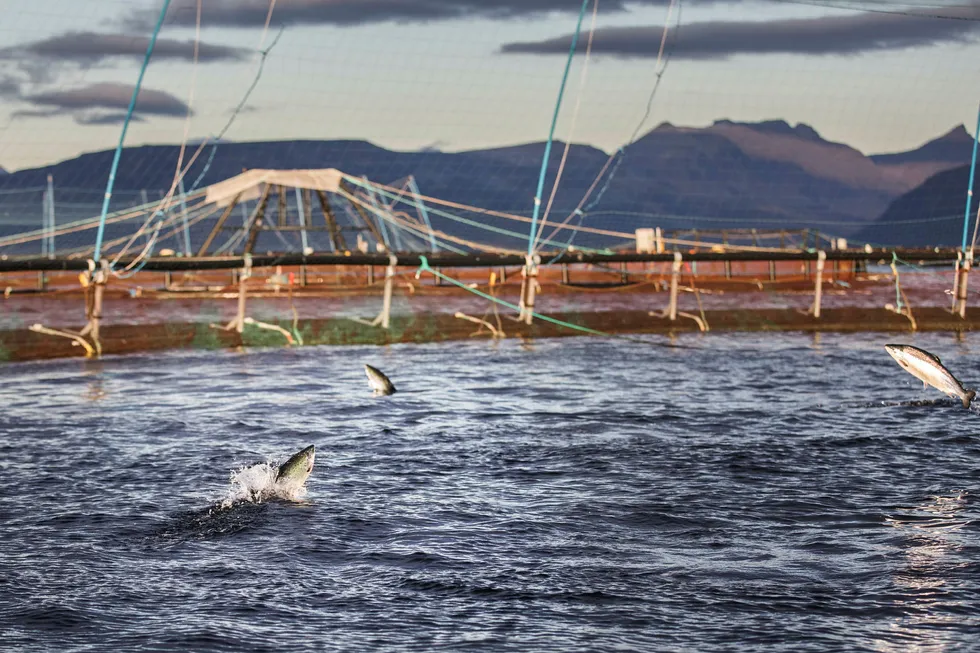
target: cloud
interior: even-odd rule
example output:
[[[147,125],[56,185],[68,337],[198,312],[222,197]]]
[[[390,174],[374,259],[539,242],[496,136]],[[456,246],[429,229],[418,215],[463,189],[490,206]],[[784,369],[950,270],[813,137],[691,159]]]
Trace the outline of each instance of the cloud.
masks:
[[[97,113],[81,114],[75,116],[75,123],[82,125],[111,125],[122,124],[125,119],[125,112],[119,112],[103,113],[99,112]],[[131,122],[146,122],[143,118],[138,115],[131,116]]]
[[[11,112],[11,118],[48,118],[62,115],[65,113],[58,109],[31,109],[27,110],[18,110]]]
[[[141,60],[145,55],[149,42],[149,36],[112,33],[78,32],[68,32],[45,39],[0,50],[0,57],[9,58],[32,57],[57,62],[71,62],[87,67],[99,64],[110,58],[135,58]],[[172,39],[158,38],[153,51],[153,60],[175,60],[193,61],[194,40],[181,41]],[[248,50],[200,42],[198,50],[198,61],[204,63],[223,61],[242,61],[248,56]]]
[[[109,34],[93,32],[67,32],[56,36],[0,49],[0,64],[10,67],[22,77],[35,83],[52,83],[66,70],[72,68],[84,70],[123,59],[142,61],[150,40],[148,36],[131,36],[127,34]],[[157,39],[153,52],[153,61],[194,61],[194,44],[193,40]],[[203,42],[198,44],[198,62],[205,63],[228,61],[243,61],[251,54],[248,50]]]
[[[0,75],[0,98],[16,98],[20,96],[21,88],[21,82],[17,79],[8,75]]]
[[[149,41],[149,36],[111,33],[79,32],[73,31],[36,41],[0,49],[0,63],[9,63],[29,79],[35,82],[51,82],[68,67],[87,69],[122,59],[143,60]],[[157,39],[153,54],[153,61],[172,60],[193,61],[194,45],[193,40],[164,39]],[[198,47],[198,61],[202,63],[245,60],[249,55],[249,50],[201,42]]]
[[[848,55],[885,50],[895,50],[954,42],[973,42],[980,33],[980,9],[962,7],[943,11],[946,16],[963,18],[959,20],[945,20],[921,15],[872,13],[804,19],[789,19],[760,22],[701,22],[682,26],[670,36],[669,49],[670,57],[689,59],[722,59],[741,54],[787,54]],[[639,26],[635,27],[611,27],[595,30],[592,52],[626,58],[657,57],[663,30],[663,26]],[[567,54],[571,45],[572,34],[543,41],[510,43],[502,46],[500,52],[508,54]]]
[[[125,111],[128,107],[134,87],[126,84],[112,83],[99,83],[73,89],[53,91],[24,96],[22,100],[44,111],[53,111],[58,114],[63,113],[70,113],[76,116],[76,120],[98,120],[99,118],[85,118],[92,115],[84,112],[91,110]],[[136,101],[135,113],[145,116],[182,117],[187,115],[188,107],[184,102],[164,91],[142,88]],[[94,122],[80,122],[80,124],[106,124]],[[102,119],[113,114],[103,114]]]
[[[67,115],[71,115],[76,123],[83,126],[100,125],[112,125],[121,124],[125,119],[125,112],[86,112],[76,113],[71,110],[54,108],[56,109],[43,109],[21,110],[16,111],[11,114],[11,118],[48,118]],[[146,122],[142,117],[135,115],[131,117],[131,122]]]
[[[578,13],[581,4],[572,0],[279,0],[274,7],[272,22],[276,25],[323,25],[352,26],[383,22],[418,23],[470,18],[508,19],[548,14],[553,12]],[[265,24],[270,4],[269,0],[208,0],[202,7],[202,25],[209,27],[260,28]],[[196,23],[196,0],[173,0],[166,19],[168,24],[190,27]],[[135,10],[124,22],[129,29],[148,29],[158,17],[158,9]],[[664,5],[666,0],[604,0],[601,8],[604,15],[624,11],[631,5]]]

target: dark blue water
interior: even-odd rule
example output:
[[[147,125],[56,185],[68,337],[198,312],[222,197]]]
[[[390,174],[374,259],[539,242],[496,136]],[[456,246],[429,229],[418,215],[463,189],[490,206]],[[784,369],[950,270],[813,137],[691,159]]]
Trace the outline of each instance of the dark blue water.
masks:
[[[886,341],[912,342],[937,354],[967,385],[980,381],[980,340],[947,335],[887,336],[719,335],[683,337],[684,350],[597,338],[404,346],[188,353],[0,366],[0,647],[5,651],[196,650],[385,650],[946,651],[980,647],[980,414],[920,385],[884,352]],[[214,509],[230,493],[229,474],[254,462],[279,460],[309,444],[317,444],[317,462],[301,503],[274,501]],[[372,398],[361,365],[367,361],[388,372],[401,393]]]

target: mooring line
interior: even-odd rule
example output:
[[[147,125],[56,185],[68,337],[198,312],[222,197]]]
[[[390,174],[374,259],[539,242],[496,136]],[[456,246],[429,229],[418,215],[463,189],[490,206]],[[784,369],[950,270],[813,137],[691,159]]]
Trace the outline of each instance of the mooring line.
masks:
[[[133,114],[144,76],[152,55],[158,35],[162,27],[171,0],[165,0],[161,9],[156,25],[149,42],[138,78],[133,91],[124,121],[118,144],[115,151],[105,191],[96,240],[94,254],[94,262],[99,263],[106,218],[125,137]]]
[[[532,311],[532,316],[541,320],[563,327],[599,336],[624,340],[658,347],[684,349],[700,349],[702,348],[682,345],[653,342],[597,330],[567,322]],[[521,308],[515,304],[511,303],[467,285],[432,268],[429,264],[426,256],[420,255],[421,262],[416,274],[416,279],[424,272],[428,272],[441,279],[466,290],[483,298],[514,310],[520,312]]]

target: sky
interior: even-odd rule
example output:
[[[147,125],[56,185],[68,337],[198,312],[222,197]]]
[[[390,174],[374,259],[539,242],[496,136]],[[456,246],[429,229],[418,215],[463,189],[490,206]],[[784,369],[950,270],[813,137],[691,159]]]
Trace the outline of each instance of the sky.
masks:
[[[363,139],[398,151],[428,148],[455,151],[545,140],[582,1],[571,0],[201,0],[200,40],[196,40],[198,0],[171,0],[126,138],[126,144],[195,142],[226,130],[225,139],[240,141],[284,139]],[[980,0],[887,2],[876,0],[589,0],[559,115],[556,137],[612,151],[662,122],[703,127],[716,120],[805,122],[830,140],[846,143],[868,154],[912,149],[962,123],[973,132],[980,100]],[[114,148],[162,0],[3,0],[4,17],[0,24],[0,165],[10,171],[61,161],[84,152]],[[260,49],[267,50],[259,78],[240,112],[234,113],[259,72]],[[660,83],[646,112],[659,71]],[[270,28],[263,29],[272,4]]]

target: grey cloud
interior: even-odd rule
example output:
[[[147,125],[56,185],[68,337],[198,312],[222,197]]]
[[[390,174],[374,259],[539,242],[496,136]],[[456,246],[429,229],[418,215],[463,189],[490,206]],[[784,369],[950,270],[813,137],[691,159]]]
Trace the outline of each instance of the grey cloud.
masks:
[[[58,111],[76,113],[93,109],[103,109],[113,111],[125,111],[128,107],[133,90],[133,85],[114,83],[99,83],[74,89],[52,91],[22,97],[24,101],[37,107],[46,107]],[[137,100],[135,110],[136,114],[170,117],[184,117],[189,109],[186,104],[174,96],[164,91],[142,88]]]
[[[808,19],[791,19],[761,22],[704,22],[682,25],[670,39],[670,57],[689,59],[721,59],[740,54],[792,54],[847,55],[884,50],[894,50],[952,42],[972,42],[980,32],[980,9],[962,7],[943,10],[944,14],[957,20],[945,20],[917,15],[892,15],[881,13],[869,13]],[[663,30],[663,26],[640,26],[596,29],[591,52],[626,58],[657,57]],[[543,41],[505,44],[501,48],[501,53],[544,54],[568,54],[572,35],[565,36]]]
[[[21,90],[21,82],[12,76],[4,75],[0,75],[0,98],[14,98],[19,97]]]
[[[77,124],[85,126],[98,125],[112,125],[121,124],[125,119],[125,112],[102,112],[98,111],[78,112],[72,109],[55,108],[53,109],[41,109],[19,110],[11,113],[11,118],[49,118],[63,116],[71,116]],[[131,122],[146,122],[143,118],[134,114],[131,118]]]
[[[68,32],[44,39],[0,49],[0,62],[6,62],[16,67],[21,73],[34,82],[52,82],[66,67],[75,66],[86,69],[120,59],[143,60],[150,38],[144,35],[134,36],[125,34],[84,32]],[[153,60],[193,60],[194,42],[190,40],[158,39],[153,52]],[[244,60],[250,55],[248,50],[201,42],[198,47],[198,60],[203,63]]]
[[[85,66],[92,66],[114,57],[144,58],[149,42],[149,37],[145,35],[131,35],[114,33],[68,32],[64,34],[2,50],[0,56],[16,57],[21,56],[38,57],[53,61],[73,62]],[[157,39],[152,56],[154,60],[173,59],[193,61],[194,40]],[[201,42],[198,48],[198,60],[203,63],[221,61],[241,61],[249,55],[247,50]]]
[[[77,115],[75,117],[75,123],[82,125],[114,125],[124,123],[126,113],[123,112],[113,112],[109,113],[96,113]],[[146,122],[139,115],[135,115],[131,117],[131,122]]]
[[[429,22],[468,18],[508,19],[540,15],[554,12],[577,13],[582,5],[575,0],[279,0],[274,7],[273,24],[296,25],[300,24],[352,26],[384,22]],[[212,27],[252,28],[264,26],[270,5],[269,0],[208,0],[202,7],[202,25]],[[194,27],[196,20],[196,0],[175,0],[168,11],[167,24]],[[604,0],[601,6],[603,14],[625,11],[629,6],[664,5],[666,0]],[[147,9],[134,12],[124,22],[129,28],[145,29],[152,25],[159,10]]]
[[[28,110],[18,110],[14,111],[10,114],[12,118],[48,118],[61,115],[65,115],[63,111],[58,109],[48,109],[44,110],[34,109]]]

